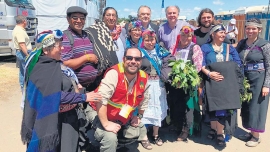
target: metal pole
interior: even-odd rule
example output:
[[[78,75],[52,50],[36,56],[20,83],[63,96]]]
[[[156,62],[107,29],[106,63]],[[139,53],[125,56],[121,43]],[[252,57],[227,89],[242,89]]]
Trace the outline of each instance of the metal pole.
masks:
[[[106,0],[99,0],[99,18],[102,19],[102,16],[103,10],[106,5]]]
[[[270,0],[269,1],[268,6],[267,16],[268,18],[269,10]]]

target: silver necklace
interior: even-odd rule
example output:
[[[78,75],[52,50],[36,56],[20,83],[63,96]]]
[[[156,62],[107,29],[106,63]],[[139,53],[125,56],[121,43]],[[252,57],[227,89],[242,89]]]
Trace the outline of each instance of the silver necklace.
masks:
[[[224,57],[222,53],[223,52],[223,48],[222,44],[218,50],[217,51],[214,47],[213,48],[216,53],[216,58],[217,62],[223,62],[224,61]],[[213,47],[214,45],[212,44]]]

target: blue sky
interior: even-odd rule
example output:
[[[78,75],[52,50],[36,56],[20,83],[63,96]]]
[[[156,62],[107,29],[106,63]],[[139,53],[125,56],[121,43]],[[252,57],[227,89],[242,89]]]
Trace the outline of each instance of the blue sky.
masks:
[[[254,6],[263,5],[268,5],[269,0],[165,0],[165,7],[171,5],[178,5],[180,8],[180,16],[186,16],[188,20],[189,19],[196,19],[200,10],[207,7],[213,10],[215,14],[222,11],[234,10],[238,9],[242,7]],[[162,11],[161,6],[162,0],[107,0],[107,6],[115,7],[118,12],[120,18],[121,17],[125,17],[127,18],[129,14],[136,16],[138,7],[141,5],[145,5],[149,6],[152,10],[152,19],[156,19],[161,17],[159,16],[165,17],[165,13],[163,12]]]

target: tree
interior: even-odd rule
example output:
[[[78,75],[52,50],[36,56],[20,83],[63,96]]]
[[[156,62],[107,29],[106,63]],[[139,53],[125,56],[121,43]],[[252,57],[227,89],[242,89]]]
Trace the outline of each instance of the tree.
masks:
[[[118,18],[118,23],[122,23],[120,22],[125,21],[126,23],[130,20],[126,18]]]
[[[132,18],[132,15],[128,15],[128,19],[131,20],[132,20],[133,16]]]

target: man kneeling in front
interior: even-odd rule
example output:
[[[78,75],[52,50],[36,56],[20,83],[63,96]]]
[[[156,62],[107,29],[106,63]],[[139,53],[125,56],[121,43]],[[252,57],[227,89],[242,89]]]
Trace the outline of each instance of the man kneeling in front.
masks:
[[[98,93],[102,94],[102,102],[97,104],[96,103],[96,109],[98,116],[98,120],[95,126],[96,130],[94,135],[97,140],[100,141],[101,146],[100,149],[101,152],[112,152],[116,151],[118,142],[117,135],[120,129],[123,129],[123,137],[130,139],[138,138],[138,141],[142,142],[147,141],[146,130],[145,126],[141,123],[141,119],[143,116],[144,111],[147,107],[149,98],[147,80],[147,74],[139,69],[140,69],[142,61],[142,55],[140,51],[136,48],[129,48],[124,52],[123,62],[113,66],[107,70],[103,79],[100,85],[97,89]],[[136,108],[138,108],[138,114],[133,116],[133,113]],[[93,109],[95,107],[94,105],[92,105]]]

